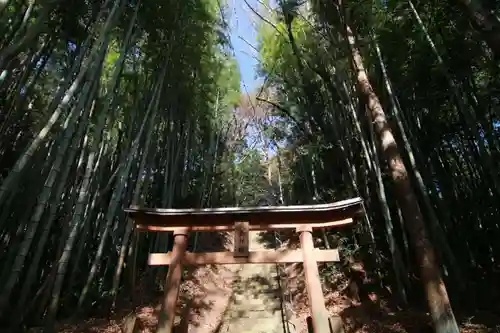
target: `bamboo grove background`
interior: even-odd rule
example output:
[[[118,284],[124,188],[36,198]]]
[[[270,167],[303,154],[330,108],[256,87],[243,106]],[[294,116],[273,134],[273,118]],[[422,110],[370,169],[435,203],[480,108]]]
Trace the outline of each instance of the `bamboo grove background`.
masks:
[[[473,310],[498,312],[499,251],[500,139],[499,78],[500,32],[496,2],[483,0],[438,2],[416,1],[280,1],[252,7],[259,24],[258,55],[263,85],[253,92],[240,91],[240,78],[229,37],[227,3],[214,0],[163,1],[141,0],[64,1],[60,0],[0,1],[0,316],[2,325],[13,331],[32,325],[54,326],[56,319],[88,314],[98,307],[115,308],[117,300],[135,291],[134,270],[141,279],[148,252],[168,250],[169,236],[145,235],[137,242],[122,208],[132,205],[152,207],[208,207],[257,204],[264,198],[283,204],[320,203],[361,195],[365,200],[366,214],[351,233],[318,235],[326,247],[337,238],[352,259],[363,261],[373,284],[384,290],[399,309],[428,304],[437,332],[459,332],[449,302],[457,313]],[[331,270],[325,269],[322,276],[328,280]]]

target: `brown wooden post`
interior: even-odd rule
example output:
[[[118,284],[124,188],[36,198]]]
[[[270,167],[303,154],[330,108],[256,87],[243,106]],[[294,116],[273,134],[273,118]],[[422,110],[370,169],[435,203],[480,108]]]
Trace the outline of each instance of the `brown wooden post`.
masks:
[[[316,260],[314,256],[314,246],[312,234],[312,227],[305,225],[296,229],[300,234],[300,240],[303,256],[303,265],[305,274],[306,286],[308,294],[310,310],[311,310],[313,329],[314,327],[314,333],[330,333],[328,314],[325,306],[319,273]]]
[[[179,294],[181,278],[182,276],[182,259],[186,251],[187,246],[188,234],[189,228],[179,228],[174,231],[174,241],[172,253],[172,259],[168,271],[165,284],[165,291],[164,298],[158,321],[156,332],[159,333],[173,333],[173,327],[176,311],[176,305]]]

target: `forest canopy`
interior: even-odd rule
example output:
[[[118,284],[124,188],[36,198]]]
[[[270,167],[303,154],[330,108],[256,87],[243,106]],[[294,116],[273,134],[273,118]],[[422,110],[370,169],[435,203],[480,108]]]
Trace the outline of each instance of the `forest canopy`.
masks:
[[[150,0],[32,0],[26,1],[0,0],[0,318],[0,326],[14,332],[33,326],[45,326],[49,332],[58,320],[76,316],[89,316],[100,309],[113,310],[136,290],[138,280],[151,282],[152,290],[160,285],[166,271],[147,268],[148,252],[165,252],[172,247],[172,235],[143,234],[139,240],[123,209],[130,206],[176,208],[311,204],[363,197],[365,212],[351,231],[315,233],[323,248],[340,244],[345,263],[362,262],[367,274],[366,285],[381,291],[395,309],[429,309],[437,333],[458,333],[457,318],[469,311],[498,313],[500,238],[500,101],[500,28],[498,3],[484,0],[416,1],[364,1],[296,0],[258,1],[258,7],[246,2],[258,26],[256,54],[262,85],[250,92],[240,88],[241,75],[231,41],[229,4],[221,0],[154,1]],[[323,281],[333,280],[332,265],[322,269]],[[197,233],[189,242],[192,248],[214,245],[198,241]]]

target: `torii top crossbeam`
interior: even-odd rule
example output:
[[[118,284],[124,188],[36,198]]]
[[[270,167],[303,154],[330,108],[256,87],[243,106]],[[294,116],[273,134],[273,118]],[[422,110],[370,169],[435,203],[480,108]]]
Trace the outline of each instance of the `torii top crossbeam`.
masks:
[[[362,213],[362,198],[354,198],[327,204],[283,206],[247,207],[214,208],[198,209],[156,209],[131,207],[125,210],[135,222],[138,230],[151,231],[174,231],[179,228],[188,228],[193,231],[218,231],[233,230],[235,221],[248,221],[250,230],[271,230],[295,228],[299,225],[307,225],[313,228],[326,228],[350,223],[353,217]]]

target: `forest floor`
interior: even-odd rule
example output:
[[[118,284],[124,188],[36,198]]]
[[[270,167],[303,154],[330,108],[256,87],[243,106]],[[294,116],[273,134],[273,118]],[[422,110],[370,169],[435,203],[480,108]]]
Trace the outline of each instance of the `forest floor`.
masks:
[[[415,310],[395,311],[384,306],[384,300],[367,304],[353,302],[340,291],[327,291],[325,299],[330,314],[339,314],[345,323],[346,333],[373,333],[377,332],[402,333],[432,332],[430,317],[426,314]],[[211,267],[202,267],[191,273],[192,280],[184,282],[182,289],[181,302],[189,297],[195,301],[190,307],[195,310],[189,315],[191,324],[189,332],[225,333],[220,330],[222,317],[231,295],[231,286],[229,282],[232,272]],[[138,305],[126,304],[121,304],[114,314],[107,316],[97,316],[79,321],[63,321],[58,324],[57,331],[63,333],[130,333],[126,326],[130,319],[135,315],[137,323],[134,333],[145,333],[154,332],[161,293],[147,296],[143,294],[135,300]],[[309,314],[307,296],[303,288],[304,282],[294,267],[289,267],[287,271],[290,277],[296,276],[288,286],[293,292],[293,309],[294,317],[291,333],[307,333],[306,319]],[[500,322],[491,317],[488,324],[481,318],[471,316],[467,318],[462,318],[460,324],[462,333],[500,333]],[[212,289],[208,294],[206,289]],[[38,332],[34,329],[29,332]]]
[[[347,280],[341,272],[330,271],[328,281],[323,282],[326,305],[331,315],[338,315],[342,317],[345,327],[345,333],[374,333],[378,332],[397,333],[420,333],[433,332],[429,315],[420,310],[392,310],[387,300],[374,293],[370,294],[366,301],[356,302],[349,296]],[[235,266],[212,266],[199,267],[187,272],[181,285],[179,318],[189,318],[189,330],[185,320],[176,322],[177,332],[202,333],[229,333],[222,330],[222,320],[228,310],[232,294],[232,283],[235,276]],[[134,301],[123,301],[118,303],[115,313],[98,316],[100,312],[84,320],[62,321],[57,324],[57,333],[153,333],[162,295],[160,290],[153,291],[145,286],[151,285],[151,278],[142,277],[138,287],[133,296]],[[292,294],[290,329],[290,333],[307,333],[306,319],[309,315],[307,295],[301,265],[295,264],[286,266],[287,288]],[[500,333],[500,318],[491,315],[457,315],[462,333]],[[38,333],[38,329],[34,328],[29,332]]]

